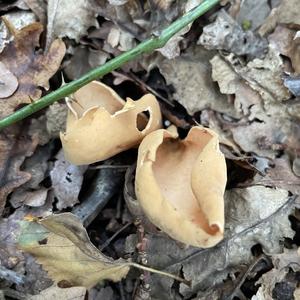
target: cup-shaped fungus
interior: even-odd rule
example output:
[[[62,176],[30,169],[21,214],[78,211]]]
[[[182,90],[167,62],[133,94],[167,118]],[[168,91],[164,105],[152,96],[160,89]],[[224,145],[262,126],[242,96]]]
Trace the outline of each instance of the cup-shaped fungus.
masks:
[[[155,96],[148,94],[136,101],[134,101],[128,98],[126,102],[117,95],[111,88],[100,82],[93,81],[80,89],[73,94],[74,101],[70,103],[65,132],[60,134],[60,136],[66,159],[72,163],[77,165],[88,164],[104,160],[113,156],[118,153],[138,145],[147,134],[161,127],[161,115],[160,108]],[[149,112],[149,120],[145,113],[143,112]]]
[[[136,196],[142,208],[152,223],[173,238],[186,244],[198,247],[210,247],[215,245],[223,238],[224,224],[224,201],[223,196],[227,179],[225,158],[219,149],[218,137],[213,131],[202,127],[198,126],[191,128],[185,140],[180,140],[177,133],[172,132],[162,129],[156,130],[145,137],[139,147],[135,184]]]

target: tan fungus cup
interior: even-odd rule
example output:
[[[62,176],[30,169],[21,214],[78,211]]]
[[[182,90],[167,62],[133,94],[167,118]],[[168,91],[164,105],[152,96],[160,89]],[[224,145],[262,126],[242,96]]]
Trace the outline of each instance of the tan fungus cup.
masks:
[[[121,98],[111,88],[100,82],[94,81],[79,89],[79,90],[72,95],[75,101],[71,101],[67,118],[66,131],[60,134],[60,136],[66,159],[72,163],[77,165],[88,164],[107,159],[121,152],[138,145],[145,136],[151,132],[161,127],[162,118],[159,105],[154,95],[148,94],[136,101],[127,98],[126,102]],[[149,120],[142,112],[149,111]]]
[[[225,158],[219,149],[219,143],[217,135],[211,130],[197,126],[192,128],[184,140],[180,140],[177,133],[162,129],[154,131],[144,138],[139,147],[135,182],[136,196],[142,208],[150,221],[174,239],[189,245],[206,248],[213,246],[223,239],[224,227],[224,201],[223,197],[227,178]]]

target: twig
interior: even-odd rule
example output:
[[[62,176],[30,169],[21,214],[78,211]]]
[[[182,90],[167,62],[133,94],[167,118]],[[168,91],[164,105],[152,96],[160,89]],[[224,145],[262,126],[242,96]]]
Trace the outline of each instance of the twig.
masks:
[[[10,282],[14,283],[18,285],[26,283],[25,282],[25,276],[24,276],[6,268],[2,266],[0,266],[0,278],[4,279]]]
[[[119,188],[119,186],[122,180],[122,174],[117,172],[112,169],[101,169],[97,175],[96,175],[94,180],[90,183],[89,188],[83,202],[79,205],[73,208],[72,213],[76,215],[83,222],[84,226],[88,226],[95,218],[100,212],[107,203],[113,196]]]
[[[90,71],[78,79],[66,84],[54,91],[34,102],[20,109],[14,113],[0,120],[0,130],[17,122],[61,99],[73,93],[80,88],[92,81],[98,79],[103,76],[118,68],[127,62],[132,60],[144,53],[149,53],[156,49],[161,48],[167,43],[169,39],[200,16],[205,13],[219,2],[221,0],[207,0],[175,21],[169,26],[162,31],[158,37],[151,37],[134,48],[122,54],[102,65]]]
[[[130,223],[127,223],[116,232],[108,239],[106,240],[104,244],[100,247],[100,251],[102,251],[111,243],[113,239],[117,236],[123,231],[127,228],[132,224],[132,222],[128,222]]]

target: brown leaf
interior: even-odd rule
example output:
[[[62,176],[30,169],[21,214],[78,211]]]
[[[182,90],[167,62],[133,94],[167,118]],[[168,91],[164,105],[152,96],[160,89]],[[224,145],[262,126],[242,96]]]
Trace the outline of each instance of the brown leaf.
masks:
[[[269,37],[270,44],[274,44],[280,53],[290,58],[293,68],[298,75],[300,72],[300,40],[299,38],[295,38],[296,34],[297,31],[281,26],[277,26],[274,32]]]
[[[22,164],[26,156],[30,156],[33,152],[37,145],[37,140],[34,139],[32,140],[27,137],[22,136],[18,131],[17,127],[13,127],[0,134],[0,215],[2,214],[6,201],[7,196],[16,188],[20,186],[29,180],[32,176],[28,173],[20,171],[20,167]]]
[[[274,167],[268,170],[266,176],[262,176],[258,174],[253,178],[251,184],[255,185],[259,185],[270,186],[280,188],[287,190],[296,195],[300,195],[300,178],[293,173],[292,170],[291,165],[287,156],[274,160]]]
[[[43,29],[42,23],[34,23],[25,27],[20,30],[16,30],[6,19],[6,25],[14,36],[14,40],[8,44],[0,55],[0,61],[5,65],[7,69],[17,77],[19,84],[18,88],[14,94],[9,98],[1,99],[0,106],[1,109],[0,116],[3,117],[11,113],[21,104],[26,103],[30,103],[34,100],[40,98],[42,91],[39,87],[48,88],[48,81],[55,73],[59,67],[65,53],[65,44],[60,40],[55,40],[47,53],[43,54],[38,53],[35,48],[39,46],[39,39]]]
[[[173,98],[185,107],[189,114],[193,115],[193,114],[206,108],[211,108],[220,112],[232,115],[236,115],[234,108],[227,100],[225,96],[221,94],[212,80],[210,75],[211,69],[209,62],[213,55],[213,51],[208,51],[202,47],[198,46],[199,47],[192,48],[184,55],[172,60],[165,60],[159,64],[159,68],[166,80],[167,84],[171,84],[175,87],[176,91]]]
[[[19,244],[22,249],[34,255],[47,271],[52,278],[57,282],[64,280],[75,286],[80,286],[91,287],[102,280],[109,279],[115,281],[121,280],[129,272],[130,264],[121,259],[115,261],[110,258],[103,255],[90,241],[86,231],[77,217],[69,213],[63,213],[65,214],[53,215],[43,219],[38,222],[23,222],[22,227],[22,231],[19,238]]]
[[[6,98],[12,95],[16,90],[18,86],[18,81],[16,77],[8,70],[2,62],[0,62],[0,88],[1,86],[0,93],[0,98]]]
[[[287,24],[291,26],[296,28],[299,27],[300,23],[300,2],[297,0],[282,0],[279,6],[273,9],[267,19],[266,19],[264,23],[259,30],[259,35],[264,35],[270,32],[275,28],[277,24]]]

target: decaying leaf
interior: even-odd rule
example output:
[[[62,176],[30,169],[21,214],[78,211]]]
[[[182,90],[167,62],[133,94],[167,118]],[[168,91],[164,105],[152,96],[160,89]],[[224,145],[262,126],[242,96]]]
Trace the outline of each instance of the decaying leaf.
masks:
[[[290,268],[295,272],[300,272],[300,257],[298,253],[297,249],[284,249],[284,252],[280,254],[276,254],[272,256],[272,261],[274,266],[275,267],[268,272],[262,275],[262,277],[255,284],[260,286],[256,294],[252,299],[254,300],[258,300],[262,299],[266,300],[270,300],[274,299],[273,295],[275,287],[278,283],[283,282],[285,278],[288,273]],[[294,292],[291,289],[296,288],[296,283],[293,284],[289,279],[291,287],[289,290],[290,294]],[[286,295],[289,299],[291,299],[291,296]]]
[[[291,192],[292,194],[296,195],[300,195],[300,178],[293,173],[291,164],[289,159],[287,155],[275,160],[273,166],[268,170],[265,176],[258,174],[257,173],[251,182],[251,184],[256,185],[262,185],[271,187],[276,188],[281,188]]]
[[[87,29],[92,26],[97,26],[96,15],[96,8],[98,7],[97,3],[93,0],[48,0],[48,13],[47,36],[47,44],[51,44],[52,40],[58,37],[64,37],[66,36],[77,41],[85,34],[87,33]]]
[[[104,64],[109,57],[109,54],[101,50],[96,50],[86,47],[77,47],[75,50],[73,55],[65,69],[66,75],[71,79],[76,79],[78,78],[87,72],[91,70],[91,69]]]
[[[15,29],[7,20],[6,25],[14,36],[14,40],[8,43],[0,55],[0,60],[11,73],[17,78],[19,85],[14,94],[4,99],[1,98],[1,108],[0,117],[3,117],[11,113],[21,104],[26,103],[30,103],[34,100],[40,98],[42,92],[40,87],[48,88],[48,81],[55,73],[59,67],[65,52],[65,44],[60,40],[55,40],[52,44],[48,52],[44,54],[39,54],[36,49],[39,45],[39,41],[40,35],[43,30],[42,24],[38,23],[31,24],[19,30]]]
[[[3,16],[5,21],[2,20],[0,20],[0,53],[1,53],[5,46],[14,38],[7,27],[6,28],[5,22],[6,20],[7,21],[14,26],[13,27],[17,29],[17,30],[21,30],[22,28],[27,26],[37,21],[34,14],[32,12],[26,11],[12,11],[8,13],[7,13]]]
[[[6,98],[12,95],[16,90],[18,86],[18,81],[16,77],[8,70],[2,62],[0,62],[0,88],[1,86],[0,93],[0,98]]]
[[[207,50],[199,46],[190,50],[184,55],[172,60],[165,60],[158,65],[161,73],[163,74],[168,84],[172,84],[176,90],[173,98],[185,107],[189,114],[193,115],[193,114],[206,108],[210,108],[226,114],[235,116],[238,115],[233,106],[231,106],[226,97],[219,92],[216,86],[213,82],[210,75],[211,67],[208,62],[213,56],[214,52]]]
[[[139,148],[135,184],[135,188],[138,201],[151,222],[173,238],[181,242],[198,247],[210,247],[216,244],[223,238],[224,220],[224,202],[223,197],[226,181],[226,166],[224,156],[219,150],[217,135],[211,130],[199,126],[191,129],[186,139],[181,141],[176,133],[172,133],[166,130],[157,130],[145,137]]]
[[[281,26],[277,26],[275,30],[268,38],[271,44],[275,45],[275,46],[280,53],[290,58],[294,71],[298,74],[300,73],[300,41],[299,37],[296,36],[297,32],[298,31],[294,30]]]
[[[19,245],[21,249],[34,255],[56,282],[66,281],[75,286],[91,287],[102,280],[109,279],[115,281],[121,280],[129,272],[129,264],[121,259],[115,261],[110,258],[103,255],[90,241],[86,231],[77,217],[69,213],[63,213],[65,214],[53,215],[43,219],[38,222],[28,222],[24,221],[22,225],[22,231],[19,237]]]
[[[94,81],[75,92],[73,97],[77,100],[70,103],[70,109],[68,114],[66,132],[61,134],[61,139],[66,159],[75,164],[88,164],[103,160],[137,145],[148,133],[161,127],[161,114],[159,105],[155,97],[150,94],[144,95],[140,100],[134,101],[128,98],[126,103],[109,87],[99,82]],[[150,116],[148,121],[143,112],[148,111]]]
[[[273,9],[270,14],[266,19],[264,23],[259,30],[259,34],[263,36],[270,32],[275,28],[277,24],[286,24],[290,26],[295,28],[299,27],[300,23],[299,19],[300,7],[300,2],[297,0],[282,0],[279,6]]]
[[[87,168],[87,166],[76,166],[71,164],[65,160],[64,155],[62,150],[56,156],[56,161],[53,168],[50,173],[51,179],[55,197],[58,199],[57,206],[59,210],[69,207],[73,207],[78,201],[78,197],[81,187],[83,179],[83,175]]]
[[[251,30],[255,30],[264,22],[265,18],[269,15],[270,11],[270,7],[268,1],[269,0],[243,0],[245,1],[241,1],[240,8],[240,9],[236,17],[238,23],[243,26],[244,22],[249,22],[250,24],[250,28]]]
[[[231,131],[235,142],[246,152],[253,152],[261,156],[274,157],[279,150],[285,149],[289,149],[293,152],[299,148],[299,139],[297,138],[299,133],[299,122],[291,115],[297,115],[297,111],[295,106],[289,106],[283,101],[290,98],[289,90],[284,87],[282,78],[283,70],[283,64],[278,51],[270,46],[270,50],[264,59],[256,59],[250,62],[245,66],[241,65],[233,56],[229,55],[224,58],[216,56],[211,60],[213,72],[213,79],[217,81],[220,87],[221,93],[236,94],[235,106],[243,112],[247,116],[248,120],[239,124],[232,123]]]
[[[19,131],[17,127],[13,127],[8,130],[0,134],[0,216],[2,212],[5,205],[7,196],[16,188],[20,186],[26,182],[30,180],[31,176],[28,172],[21,171],[20,168],[25,158],[26,157],[31,156],[33,152],[37,145],[37,140],[34,138],[32,139],[27,136]]]
[[[204,27],[202,35],[200,36],[199,43],[204,46],[208,49],[212,49],[225,50],[233,53],[237,55],[246,55],[250,59],[258,57],[263,57],[267,52],[267,41],[261,37],[257,36],[251,31],[244,31],[241,27],[231,16],[227,14],[225,10],[221,10],[215,22]]]
[[[287,191],[260,186],[254,186],[249,188],[233,189],[225,192],[225,235],[224,240],[214,247],[209,249],[201,249],[193,247],[184,248],[175,241],[160,235],[146,235],[147,243],[147,258],[150,265],[172,272],[182,271],[185,278],[191,279],[193,284],[191,288],[180,285],[180,295],[189,298],[196,292],[203,293],[209,290],[217,289],[217,285],[222,283],[227,278],[229,272],[240,272],[242,265],[251,263],[254,258],[250,248],[260,243],[265,253],[274,254],[282,252],[284,237],[294,237],[294,232],[290,226],[289,216],[300,203],[293,197],[289,197]],[[174,282],[167,278],[159,278],[154,275],[150,277],[153,281],[151,295],[157,299],[169,299]],[[131,245],[130,240],[136,245],[136,241],[130,236],[126,242]]]
[[[59,288],[58,286],[54,285],[44,290],[39,294],[37,295],[30,296],[26,299],[31,300],[53,300],[57,299],[72,300],[76,299],[77,300],[84,300],[87,292],[86,288],[82,287],[81,287]]]

